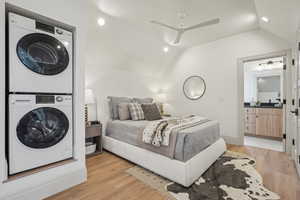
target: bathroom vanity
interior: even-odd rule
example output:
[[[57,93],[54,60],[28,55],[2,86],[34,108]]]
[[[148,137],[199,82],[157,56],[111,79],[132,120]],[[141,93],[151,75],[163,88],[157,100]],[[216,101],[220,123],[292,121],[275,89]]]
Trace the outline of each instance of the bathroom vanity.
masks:
[[[283,114],[282,107],[275,107],[255,106],[249,106],[245,107],[245,134],[247,135],[265,137],[280,140],[282,140],[283,136],[282,130],[283,128]]]

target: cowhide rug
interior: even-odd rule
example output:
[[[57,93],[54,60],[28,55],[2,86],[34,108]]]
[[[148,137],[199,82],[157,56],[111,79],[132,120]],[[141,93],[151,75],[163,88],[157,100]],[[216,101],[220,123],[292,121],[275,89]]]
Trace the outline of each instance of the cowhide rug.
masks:
[[[136,166],[127,170],[127,172],[148,185],[159,191],[169,199],[178,200],[276,200],[280,199],[279,195],[275,194],[264,187],[262,178],[255,168],[255,160],[246,155],[228,151],[223,155],[191,186],[187,188],[167,180],[140,167]]]

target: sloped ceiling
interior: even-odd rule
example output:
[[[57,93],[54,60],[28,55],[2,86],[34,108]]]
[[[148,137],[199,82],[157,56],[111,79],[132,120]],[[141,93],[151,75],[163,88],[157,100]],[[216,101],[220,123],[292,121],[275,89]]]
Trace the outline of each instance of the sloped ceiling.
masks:
[[[297,33],[298,28],[299,30],[300,20],[300,0],[255,0],[256,10],[259,17],[265,16],[270,19],[270,23],[264,23],[260,19],[259,24],[261,28],[270,32],[292,43],[296,41]]]
[[[137,24],[142,28],[151,32],[163,41],[171,45],[176,37],[176,32],[150,23],[151,20],[156,20],[178,28],[181,23],[186,27],[200,23],[200,22],[214,18],[221,18],[221,23],[220,24],[193,30],[185,33],[182,39],[181,46],[192,46],[211,41],[224,37],[258,28],[258,25],[255,6],[253,0],[226,0],[224,1],[216,0],[136,0],[95,0],[95,3],[100,10],[109,15],[117,18],[129,21],[132,23]],[[180,19],[180,13],[187,14],[184,19]]]
[[[90,8],[90,13],[88,50],[86,54],[87,60],[88,73],[92,76],[97,72],[99,68],[116,68],[149,74],[157,75],[165,65],[171,65],[177,56],[187,48],[255,29],[261,28],[292,43],[296,35],[300,17],[297,8],[300,8],[300,0],[209,0],[89,0]],[[219,24],[190,31],[184,34],[182,41],[178,46],[171,45],[177,34],[173,31],[150,23],[149,20],[157,20],[175,26],[179,26],[181,22],[186,26],[194,25],[205,20],[211,19],[217,17],[222,20]],[[106,20],[106,25],[102,27],[97,26],[97,19],[103,16]],[[266,16],[270,18],[270,23],[265,23],[260,20],[260,16]],[[162,51],[163,46],[169,46],[170,50],[167,54]],[[185,13],[188,15],[183,20],[179,18],[179,13]]]

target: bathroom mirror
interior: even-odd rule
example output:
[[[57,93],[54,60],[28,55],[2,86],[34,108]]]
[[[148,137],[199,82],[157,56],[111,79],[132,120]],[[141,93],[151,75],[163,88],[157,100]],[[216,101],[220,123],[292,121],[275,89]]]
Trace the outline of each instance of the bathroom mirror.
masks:
[[[203,78],[199,76],[192,76],[188,78],[187,78],[184,83],[183,86],[183,90],[184,94],[188,99],[193,100],[197,100],[201,98],[204,94],[206,90],[206,86],[205,82]]]

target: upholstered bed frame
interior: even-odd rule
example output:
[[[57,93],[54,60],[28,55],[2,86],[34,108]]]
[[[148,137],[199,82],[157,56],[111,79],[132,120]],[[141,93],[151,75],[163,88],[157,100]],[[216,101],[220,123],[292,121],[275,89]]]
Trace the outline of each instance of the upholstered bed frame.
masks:
[[[226,150],[226,146],[225,141],[221,138],[186,162],[182,162],[177,160],[173,160],[167,157],[161,155],[118,140],[112,138],[107,136],[103,136],[104,149],[111,152],[136,164],[145,168],[170,180],[180,184],[187,187],[194,183]]]

